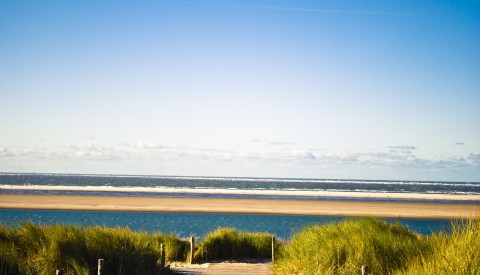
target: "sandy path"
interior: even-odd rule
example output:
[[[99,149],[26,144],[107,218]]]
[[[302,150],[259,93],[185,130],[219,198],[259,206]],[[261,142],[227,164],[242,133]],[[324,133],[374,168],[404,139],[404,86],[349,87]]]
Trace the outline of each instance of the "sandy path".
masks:
[[[252,274],[265,275],[270,274],[271,268],[271,263],[205,263],[207,264],[195,265],[186,265],[172,268],[173,271],[178,274],[188,274],[193,275],[197,274],[216,275],[226,274],[231,275],[248,274],[248,275]]]
[[[208,213],[237,213],[270,214],[310,215],[331,216],[361,216],[431,218],[455,218],[480,216],[480,204],[455,204],[387,202],[336,201],[285,200],[247,199],[182,198],[136,197],[84,196],[46,195],[20,195],[0,194],[0,208],[9,209],[49,209],[72,210],[117,211],[173,212]]]

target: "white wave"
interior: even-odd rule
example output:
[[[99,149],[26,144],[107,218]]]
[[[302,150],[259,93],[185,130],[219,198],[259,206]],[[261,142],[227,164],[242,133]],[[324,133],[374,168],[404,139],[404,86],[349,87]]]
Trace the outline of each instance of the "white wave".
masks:
[[[318,179],[288,178],[269,178],[247,177],[215,177],[193,176],[177,176],[143,175],[127,175],[105,174],[62,174],[40,173],[0,173],[0,175],[34,175],[57,176],[82,177],[116,178],[127,178],[156,179],[189,180],[203,180],[229,182],[250,182],[269,183],[273,182],[284,183],[321,183],[334,184],[338,183],[347,184],[382,185],[408,185],[431,186],[466,187],[478,187],[480,193],[480,182],[455,182],[433,181],[403,181],[387,180],[383,181],[379,180],[360,180],[356,179],[352,180],[346,179]]]
[[[26,186],[10,185],[0,185],[0,190],[28,190],[51,191],[79,191],[114,192],[129,192],[152,193],[205,194],[220,194],[243,195],[291,196],[320,197],[359,198],[392,199],[407,199],[430,200],[447,200],[470,201],[477,201],[480,205],[480,195],[476,194],[467,194],[423,193],[374,192],[358,191],[345,191],[337,190],[333,191],[317,190],[268,190],[246,189],[198,188],[193,189],[189,188],[157,187],[123,187],[101,186],[52,186],[30,185]]]

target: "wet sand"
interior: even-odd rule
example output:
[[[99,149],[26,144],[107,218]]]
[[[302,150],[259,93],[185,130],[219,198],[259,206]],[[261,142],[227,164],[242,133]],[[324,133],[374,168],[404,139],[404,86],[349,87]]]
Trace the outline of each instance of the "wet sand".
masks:
[[[127,196],[79,196],[57,195],[22,195],[0,194],[0,209],[28,209],[114,211],[166,212],[203,213],[222,213],[265,214],[307,215],[330,216],[346,216],[357,217],[362,216],[385,217],[453,219],[460,218],[480,217],[480,204],[447,204],[437,203],[384,202],[346,201],[338,201],[288,200],[248,199],[187,198],[137,197]]]

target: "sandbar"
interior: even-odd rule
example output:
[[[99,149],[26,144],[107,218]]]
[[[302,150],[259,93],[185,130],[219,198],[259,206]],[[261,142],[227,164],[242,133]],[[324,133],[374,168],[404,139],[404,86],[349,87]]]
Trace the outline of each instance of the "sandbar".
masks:
[[[377,217],[410,218],[453,219],[480,217],[480,204],[473,204],[451,203],[447,204],[426,202],[409,202],[343,201],[309,200],[281,200],[259,199],[233,199],[211,198],[177,198],[155,197],[113,196],[44,195],[24,195],[0,194],[0,209],[34,209],[57,210],[120,211],[198,213],[261,214],[309,215],[318,216],[339,216],[362,217],[368,216]]]

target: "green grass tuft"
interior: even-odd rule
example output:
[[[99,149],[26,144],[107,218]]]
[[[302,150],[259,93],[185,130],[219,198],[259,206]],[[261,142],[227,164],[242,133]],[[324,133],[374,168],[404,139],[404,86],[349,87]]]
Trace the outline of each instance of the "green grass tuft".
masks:
[[[167,270],[160,264],[161,256],[160,247],[157,241],[162,238],[167,239],[172,237],[156,234],[155,238],[145,233],[139,233],[133,232],[129,229],[92,227],[88,228],[62,225],[40,226],[29,223],[25,223],[18,228],[8,228],[0,225],[0,274],[55,274],[55,270],[59,269],[64,270],[66,274],[93,274],[97,267],[98,259],[102,258],[105,262],[105,274],[162,274]]]
[[[427,247],[420,237],[399,224],[393,224],[376,219],[363,219],[359,220],[349,220],[325,225],[308,227],[296,234],[280,254],[274,268],[275,274],[359,274],[363,264],[368,266],[372,274],[389,274],[393,270],[403,270],[407,268],[409,262],[422,253]]]
[[[439,233],[426,238],[432,250],[423,256],[418,258],[416,262],[409,266],[408,270],[403,274],[446,274],[469,275],[480,274],[480,220],[478,218],[452,224],[452,234]]]
[[[194,257],[195,261],[221,260],[242,260],[256,258],[271,258],[271,249],[272,235],[267,233],[238,232],[235,228],[219,228],[218,229],[208,234],[196,249]]]

